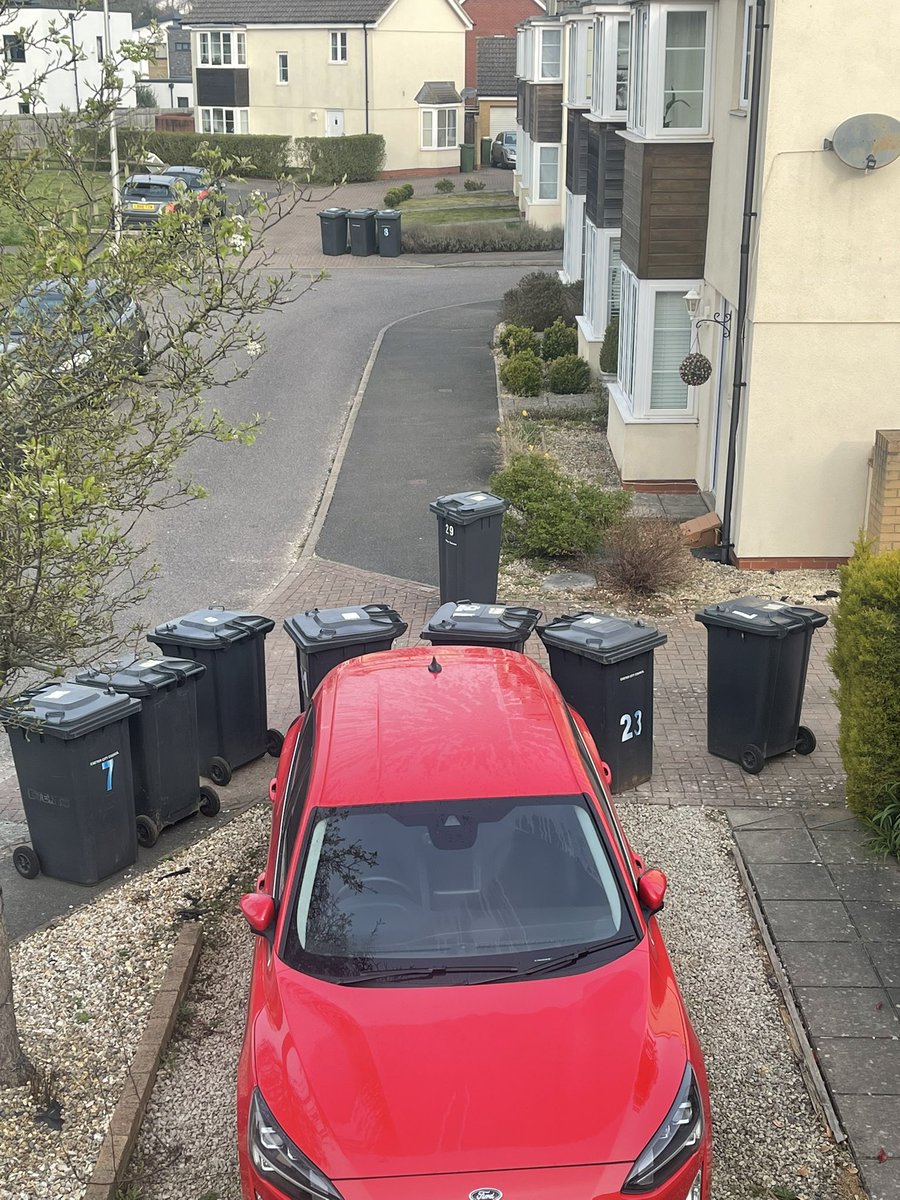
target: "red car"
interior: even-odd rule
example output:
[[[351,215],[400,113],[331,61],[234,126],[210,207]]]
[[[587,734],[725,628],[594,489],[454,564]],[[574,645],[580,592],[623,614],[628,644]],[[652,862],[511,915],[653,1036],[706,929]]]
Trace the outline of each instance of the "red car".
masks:
[[[709,1100],[704,1064],[654,915],[664,904],[665,875],[645,868],[624,837],[604,781],[607,771],[580,717],[569,710],[548,675],[523,653],[454,646],[388,651],[349,661],[330,672],[287,737],[273,788],[273,830],[266,872],[240,906],[258,938],[238,1080],[238,1139],[243,1200],[602,1200],[639,1195],[656,1200],[709,1200],[711,1156]]]

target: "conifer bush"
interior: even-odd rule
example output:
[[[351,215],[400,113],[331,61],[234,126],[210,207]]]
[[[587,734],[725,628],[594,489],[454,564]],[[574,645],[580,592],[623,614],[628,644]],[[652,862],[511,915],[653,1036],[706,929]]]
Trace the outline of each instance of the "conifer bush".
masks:
[[[536,396],[541,392],[543,379],[542,364],[533,350],[524,350],[514,354],[505,361],[500,368],[500,380],[506,390],[517,396]]]
[[[578,345],[578,336],[577,329],[565,323],[561,318],[557,318],[544,333],[541,343],[541,355],[545,361],[552,361],[567,355],[577,355]]]

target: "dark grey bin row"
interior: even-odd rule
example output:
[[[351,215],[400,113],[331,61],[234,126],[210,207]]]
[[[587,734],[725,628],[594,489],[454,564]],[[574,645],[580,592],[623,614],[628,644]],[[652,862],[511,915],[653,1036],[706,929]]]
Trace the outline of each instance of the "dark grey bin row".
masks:
[[[355,256],[368,256],[378,254],[383,257],[396,257],[402,253],[401,212],[392,208],[379,210],[369,208],[349,210],[338,206],[319,211],[322,251],[327,256],[338,256],[349,252]]]

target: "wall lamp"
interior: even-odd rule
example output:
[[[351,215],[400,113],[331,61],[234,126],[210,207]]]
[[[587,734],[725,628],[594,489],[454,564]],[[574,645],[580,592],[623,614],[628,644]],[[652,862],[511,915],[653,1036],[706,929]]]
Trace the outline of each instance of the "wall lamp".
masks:
[[[713,317],[705,317],[695,321],[701,299],[701,295],[698,289],[695,287],[685,294],[684,299],[689,315],[698,327],[705,323],[715,323],[723,329],[723,338],[729,338],[731,334],[732,315],[730,311],[724,317],[719,313],[715,313]]]

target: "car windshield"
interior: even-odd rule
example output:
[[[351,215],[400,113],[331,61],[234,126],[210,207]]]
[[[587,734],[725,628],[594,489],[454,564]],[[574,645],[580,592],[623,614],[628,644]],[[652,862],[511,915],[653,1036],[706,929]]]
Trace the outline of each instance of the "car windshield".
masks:
[[[515,147],[517,138],[516,132],[508,132],[503,135],[503,141],[505,145]]]
[[[170,198],[174,195],[172,186],[159,183],[145,182],[129,182],[126,186],[126,196],[140,200],[165,200]]]
[[[307,973],[335,980],[388,969],[484,970],[490,966],[519,973],[568,951],[634,939],[635,933],[604,838],[583,796],[397,804],[318,809],[311,815],[284,953],[289,964]]]
[[[72,294],[52,287],[37,289],[33,292],[19,298],[14,305],[13,332],[20,332],[25,328],[38,326],[49,329],[69,311],[74,317],[76,309],[79,321],[83,317],[92,319],[96,310],[106,305],[96,288],[86,291],[83,296],[77,298]]]

